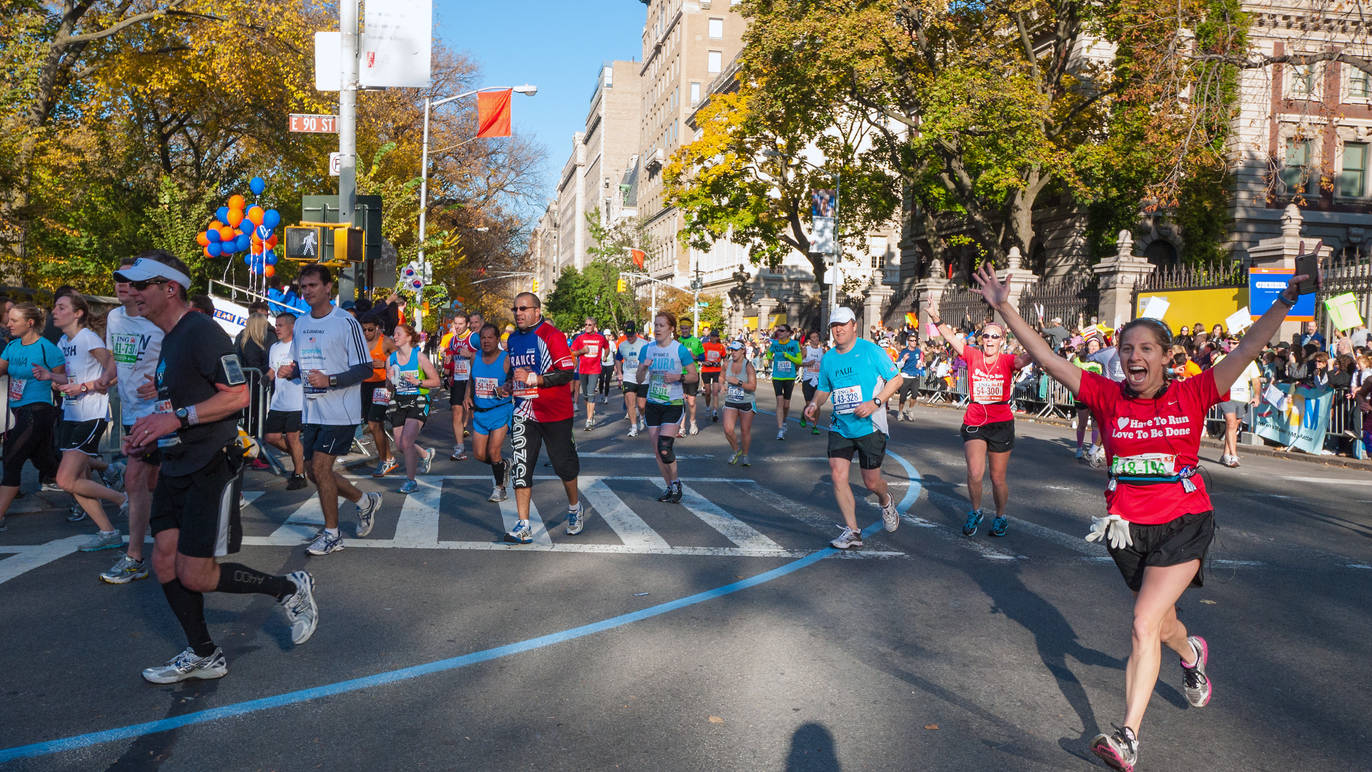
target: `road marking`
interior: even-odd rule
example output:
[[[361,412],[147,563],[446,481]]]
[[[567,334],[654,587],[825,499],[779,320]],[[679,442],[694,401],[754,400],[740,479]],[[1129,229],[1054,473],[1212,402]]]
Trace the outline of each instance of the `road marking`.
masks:
[[[611,555],[660,555],[694,557],[775,558],[799,558],[818,552],[822,547],[789,549],[781,546],[769,548],[678,546],[656,547],[632,547],[628,545],[564,541],[520,545],[495,541],[439,541],[422,548],[436,550],[505,551],[514,552],[557,552]],[[908,558],[909,554],[899,551],[864,550],[841,554],[837,557],[857,559],[879,559]],[[394,548],[401,546],[388,539],[350,539],[346,543],[348,549],[361,548]],[[243,537],[243,546],[281,546],[268,541],[266,537]]]
[[[316,496],[303,501],[283,524],[276,529],[267,539],[269,544],[281,546],[293,546],[301,544],[314,536],[325,523],[320,499]]]
[[[77,535],[55,540],[39,545],[0,545],[0,553],[12,553],[12,556],[0,560],[0,584],[73,553],[79,545],[89,539],[89,535]]]
[[[608,487],[601,477],[582,477],[583,481],[589,479],[591,483],[581,492],[592,504],[595,510],[619,537],[625,546],[643,551],[670,550],[670,545],[654,530],[625,504],[623,500]]]
[[[419,489],[405,497],[398,519],[394,537],[392,541],[394,546],[418,548],[438,543],[440,513],[439,506],[442,490],[442,481],[421,480],[416,480]]]
[[[639,459],[647,461],[655,460],[653,454],[647,450],[635,453],[607,451],[586,452],[577,454],[580,456],[601,459]],[[713,459],[717,457],[713,454],[675,454],[677,459],[696,460]]]
[[[1372,486],[1372,480],[1352,480],[1345,478],[1329,478],[1298,476],[1291,476],[1279,478],[1285,481],[1340,485],[1361,486]]]
[[[530,500],[529,524],[534,546],[549,547],[553,546],[545,525],[534,502]],[[505,532],[508,533],[515,525],[518,520],[517,505],[513,493],[498,505],[503,521]],[[497,544],[493,546],[504,548],[521,548],[528,545],[508,544]]]
[[[780,545],[702,496],[689,485],[682,483],[681,490],[683,494],[681,504],[695,516],[738,546],[746,550],[772,551],[781,549]]]

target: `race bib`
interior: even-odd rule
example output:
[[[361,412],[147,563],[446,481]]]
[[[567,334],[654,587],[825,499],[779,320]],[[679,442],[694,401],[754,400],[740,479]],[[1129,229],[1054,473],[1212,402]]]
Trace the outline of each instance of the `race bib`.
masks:
[[[8,400],[15,401],[21,399],[27,382],[27,379],[19,379],[11,377],[9,381],[8,390]]]
[[[726,401],[734,403],[744,403],[748,401],[742,385],[728,384],[726,391]]]
[[[391,399],[389,390],[385,388],[377,388],[373,390],[372,397],[372,404],[377,405],[386,406],[390,404]]]
[[[662,374],[653,374],[650,379],[648,399],[658,403],[667,403],[671,401],[671,390],[669,386],[663,379]]]
[[[496,399],[496,391],[499,386],[499,381],[495,378],[478,376],[474,380],[474,397]]]
[[[972,379],[972,400],[979,403],[992,403],[1004,401],[1003,380],[997,378],[993,379]]]
[[[776,358],[773,364],[773,373],[774,377],[788,378],[794,376],[794,363],[786,359]]]
[[[180,444],[181,440],[177,432],[174,432],[158,438],[156,442],[158,448],[164,449],[176,446]],[[158,400],[154,404],[154,412],[160,414],[167,414],[174,413],[174,407],[169,399]]]
[[[514,383],[513,396],[523,399],[532,399],[539,397],[539,390],[537,386],[529,386],[523,379],[517,379]]]
[[[860,385],[836,388],[831,394],[834,413],[845,414],[854,412],[859,404],[863,402]]]
[[[713,364],[719,363],[720,359],[720,352],[713,350],[708,350],[706,353],[706,362]]]
[[[416,371],[400,372],[396,389],[397,395],[414,395],[419,393],[420,389],[418,385],[419,373]]]
[[[586,357],[597,357],[599,354],[599,344],[594,342],[586,343]]]
[[[1117,476],[1135,477],[1154,476],[1170,476],[1176,474],[1176,455],[1157,453],[1146,453],[1132,456],[1116,456],[1111,463],[1111,473]]]
[[[454,359],[453,366],[453,374],[456,380],[468,380],[471,370],[471,360],[459,356]]]

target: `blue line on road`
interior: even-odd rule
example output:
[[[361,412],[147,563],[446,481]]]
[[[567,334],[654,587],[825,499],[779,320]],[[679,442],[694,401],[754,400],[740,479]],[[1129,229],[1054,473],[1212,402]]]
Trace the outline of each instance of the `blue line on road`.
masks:
[[[18,759],[38,757],[205,723],[403,681],[460,668],[592,635],[735,593],[788,575],[836,553],[836,549],[828,547],[779,567],[740,581],[672,601],[586,625],[456,657],[215,708],[163,719],[0,750],[0,763]],[[898,454],[888,452],[909,474],[909,486],[897,509],[907,512],[918,498],[922,489],[919,475],[912,465]],[[863,530],[863,538],[868,537],[882,526],[879,520]]]

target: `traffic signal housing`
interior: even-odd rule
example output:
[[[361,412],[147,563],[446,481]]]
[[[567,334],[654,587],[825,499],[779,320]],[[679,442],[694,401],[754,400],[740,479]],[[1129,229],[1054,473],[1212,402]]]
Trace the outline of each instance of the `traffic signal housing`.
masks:
[[[617,290],[619,293],[623,293],[627,291],[627,282],[625,278],[619,277],[617,284]]]
[[[335,227],[334,232],[334,263],[353,262],[359,263],[363,261],[364,252],[364,232],[362,228],[352,227]]]

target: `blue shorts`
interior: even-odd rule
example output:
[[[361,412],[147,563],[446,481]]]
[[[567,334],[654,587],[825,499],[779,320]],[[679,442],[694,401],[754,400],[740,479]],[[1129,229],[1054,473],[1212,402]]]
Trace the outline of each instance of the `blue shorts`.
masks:
[[[510,425],[513,412],[513,406],[511,402],[488,410],[475,409],[472,412],[472,428],[474,433],[480,435],[488,435],[493,431]]]

